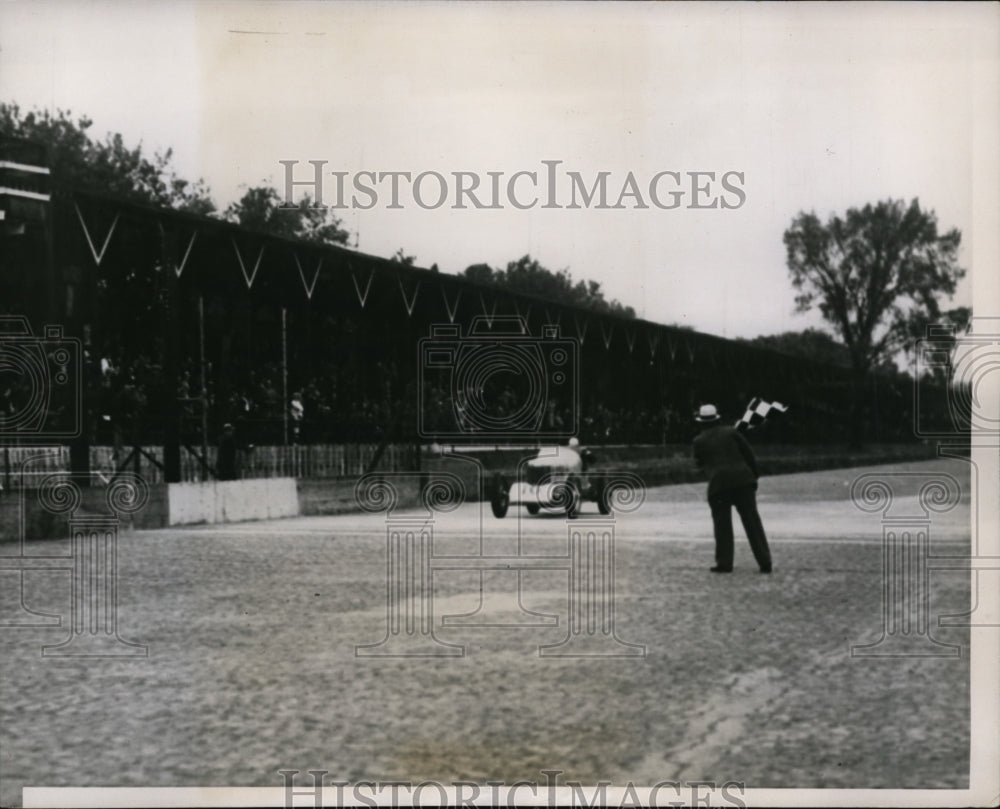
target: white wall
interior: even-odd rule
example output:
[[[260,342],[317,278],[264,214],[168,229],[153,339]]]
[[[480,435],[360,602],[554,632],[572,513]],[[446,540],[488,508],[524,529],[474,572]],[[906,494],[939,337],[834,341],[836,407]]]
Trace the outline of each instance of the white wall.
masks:
[[[168,525],[233,522],[268,519],[299,515],[299,504],[295,478],[263,478],[246,480],[196,483],[177,483],[168,485]]]

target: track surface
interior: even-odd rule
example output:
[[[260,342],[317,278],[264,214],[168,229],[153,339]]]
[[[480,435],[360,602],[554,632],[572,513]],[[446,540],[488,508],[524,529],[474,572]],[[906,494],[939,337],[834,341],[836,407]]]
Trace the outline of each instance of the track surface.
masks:
[[[771,577],[758,574],[737,519],[736,572],[712,576],[711,524],[702,484],[652,488],[638,511],[616,515],[615,633],[624,642],[646,646],[641,657],[539,657],[538,646],[558,644],[567,636],[567,570],[531,569],[518,575],[508,570],[439,570],[434,573],[434,633],[443,648],[464,647],[463,657],[356,657],[355,646],[376,643],[386,634],[386,520],[381,515],[353,515],[134,533],[120,541],[119,628],[123,638],[149,645],[148,659],[42,659],[39,648],[67,636],[64,628],[0,629],[0,805],[19,805],[23,785],[279,786],[278,769],[323,769],[344,780],[544,781],[541,770],[561,770],[563,780],[651,783],[663,780],[743,781],[750,787],[967,787],[969,760],[969,629],[937,626],[937,617],[969,610],[971,577],[963,571],[940,571],[930,574],[931,632],[937,641],[961,646],[961,657],[852,658],[851,645],[874,642],[882,633],[882,514],[863,512],[850,501],[850,484],[864,472],[877,472],[894,486],[896,513],[919,512],[916,494],[926,472],[952,474],[961,487],[961,502],[931,519],[931,554],[961,556],[970,554],[969,473],[961,462],[934,462],[764,478],[758,496],[776,567]],[[567,522],[558,514],[530,518],[519,508],[499,522],[477,503],[435,517],[435,554],[566,555]],[[25,601],[35,610],[69,615],[68,574],[36,571],[25,574]],[[0,607],[8,610],[17,599],[16,575],[3,573]],[[65,553],[61,543],[28,543],[28,554]],[[579,523],[597,514],[589,503]]]

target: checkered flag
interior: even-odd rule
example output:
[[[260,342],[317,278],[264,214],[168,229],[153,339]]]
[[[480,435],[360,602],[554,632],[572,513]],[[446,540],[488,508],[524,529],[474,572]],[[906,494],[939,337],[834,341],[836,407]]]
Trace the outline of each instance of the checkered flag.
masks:
[[[741,419],[735,425],[736,429],[745,432],[764,422],[766,418],[774,411],[781,413],[787,412],[788,407],[779,402],[767,402],[758,397],[754,397],[749,403],[745,412]]]

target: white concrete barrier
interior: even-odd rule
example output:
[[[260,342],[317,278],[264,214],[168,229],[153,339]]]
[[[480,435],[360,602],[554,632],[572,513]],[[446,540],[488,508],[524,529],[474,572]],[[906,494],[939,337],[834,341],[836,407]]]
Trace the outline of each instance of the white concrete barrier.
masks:
[[[269,519],[296,516],[300,513],[296,482],[295,478],[263,478],[231,481],[168,484],[168,525],[233,522]]]

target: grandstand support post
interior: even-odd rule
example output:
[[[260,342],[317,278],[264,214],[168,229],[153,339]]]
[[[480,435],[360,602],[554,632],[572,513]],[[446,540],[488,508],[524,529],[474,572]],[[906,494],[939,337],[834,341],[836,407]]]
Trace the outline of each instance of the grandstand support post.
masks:
[[[199,353],[201,396],[202,470],[202,481],[208,481],[210,477],[207,465],[208,454],[207,447],[208,419],[208,397],[206,375],[205,350],[204,305],[204,295],[199,295]]]
[[[85,488],[90,485],[91,470],[90,463],[90,444],[93,427],[91,417],[95,373],[92,360],[84,359],[81,367],[82,381],[80,392],[80,418],[78,435],[69,441],[69,457],[70,471],[73,478],[80,486]]]
[[[70,470],[72,477],[80,487],[90,486],[90,445],[94,430],[91,413],[93,409],[97,375],[89,325],[93,311],[93,299],[96,282],[93,272],[88,274],[83,281],[65,248],[60,246],[57,260],[55,231],[56,227],[56,211],[47,203],[44,214],[43,257],[46,290],[44,324],[62,324],[68,333],[80,339],[83,347],[80,370],[78,434],[68,440]],[[87,290],[80,296],[77,282]],[[60,237],[63,232],[63,223],[60,219]]]
[[[176,243],[160,225],[161,245],[160,267],[168,271],[159,273],[165,284],[166,302],[164,317],[164,336],[163,379],[166,391],[164,406],[164,480],[168,483],[181,482],[180,435],[178,391],[178,309],[180,305],[177,274],[169,269],[177,266]]]
[[[281,313],[281,318],[282,330],[281,334],[282,352],[282,398],[283,420],[283,443],[286,448],[289,443],[289,427],[288,423],[289,411],[288,384],[287,361],[287,309],[282,306]]]

